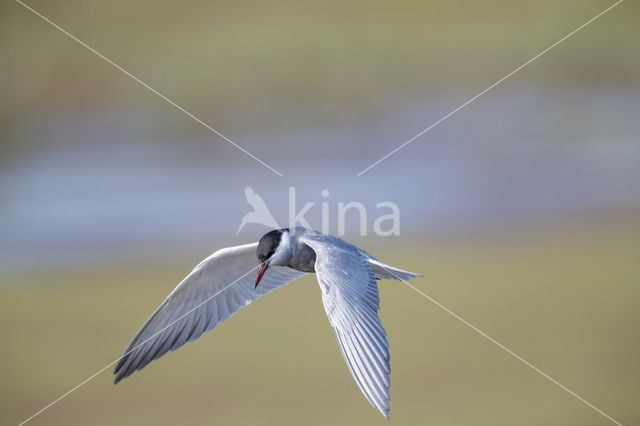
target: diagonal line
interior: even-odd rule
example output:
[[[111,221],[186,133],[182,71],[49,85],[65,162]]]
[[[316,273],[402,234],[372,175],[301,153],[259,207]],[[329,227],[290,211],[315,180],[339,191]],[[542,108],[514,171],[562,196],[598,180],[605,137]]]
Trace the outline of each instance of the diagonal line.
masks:
[[[540,369],[487,334],[452,311],[408,282],[397,276],[394,272],[383,266],[379,265],[397,279],[402,282],[427,299],[473,330],[493,343],[535,371],[570,394],[608,419],[617,425],[622,426],[620,422],[617,421],[564,385]]]
[[[60,401],[79,388],[90,381],[127,355],[140,347],[156,336],[163,332],[206,303],[210,301],[224,291],[238,282],[264,263],[262,262],[211,296],[206,299],[195,307],[191,309],[175,320],[134,347],[117,358],[75,386],[70,389],[54,400],[17,425],[21,426],[28,422]]]
[[[150,91],[158,96],[179,110],[229,143],[278,175],[283,176],[280,172],[269,165],[227,137],[223,134],[204,122],[196,116],[161,93],[128,71],[88,45],[35,10],[21,1],[17,0],[15,1],[24,7],[57,29],[99,57],[113,66],[121,72],[134,80]]]
[[[506,75],[470,99],[421,131],[378,160],[359,172],[356,176],[360,176],[383,161],[420,137],[442,122],[450,117],[504,81],[552,49],[584,28],[600,17],[614,8],[625,0],[620,0],[601,12],[553,44]]]

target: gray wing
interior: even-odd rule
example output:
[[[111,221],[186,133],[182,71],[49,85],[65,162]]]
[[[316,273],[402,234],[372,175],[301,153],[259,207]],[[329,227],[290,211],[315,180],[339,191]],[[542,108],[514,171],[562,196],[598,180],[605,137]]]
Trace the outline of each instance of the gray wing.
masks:
[[[385,331],[378,316],[379,304],[378,289],[374,273],[369,265],[368,258],[357,248],[337,238],[322,234],[308,234],[301,239],[316,252],[315,270],[322,292],[323,303],[329,320],[332,325],[344,358],[355,380],[368,401],[388,419],[389,413],[390,360],[388,344]]]
[[[146,366],[150,362],[159,358],[167,352],[175,350],[187,342],[195,340],[203,334],[212,330],[244,306],[275,289],[304,275],[306,273],[284,267],[274,266],[269,268],[257,289],[254,289],[256,270],[259,263],[256,256],[256,243],[219,250],[203,261],[178,285],[143,325],[124,352],[115,369],[115,383]]]

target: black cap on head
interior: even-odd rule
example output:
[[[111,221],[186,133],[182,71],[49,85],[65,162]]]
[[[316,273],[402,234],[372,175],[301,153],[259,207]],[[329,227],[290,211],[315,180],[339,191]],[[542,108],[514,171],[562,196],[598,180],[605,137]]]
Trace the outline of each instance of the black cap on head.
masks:
[[[260,263],[264,262],[270,258],[273,254],[277,248],[280,242],[283,230],[277,229],[278,230],[273,230],[262,236],[257,247],[257,257]]]

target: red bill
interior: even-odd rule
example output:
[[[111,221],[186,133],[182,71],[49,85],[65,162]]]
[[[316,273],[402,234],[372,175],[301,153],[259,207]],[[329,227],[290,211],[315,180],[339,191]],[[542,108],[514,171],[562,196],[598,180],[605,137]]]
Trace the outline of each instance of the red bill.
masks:
[[[255,283],[254,290],[258,285],[269,266],[269,262],[265,262],[261,264],[260,264],[257,275]]]

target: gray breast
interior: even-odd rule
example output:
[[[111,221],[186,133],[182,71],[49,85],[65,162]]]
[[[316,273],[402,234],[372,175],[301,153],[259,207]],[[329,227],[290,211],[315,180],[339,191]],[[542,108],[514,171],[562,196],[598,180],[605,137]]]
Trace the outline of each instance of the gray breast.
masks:
[[[315,268],[316,254],[314,250],[307,245],[303,243],[299,243],[296,248],[295,254],[288,265],[289,267],[300,271],[307,272],[315,272]]]

